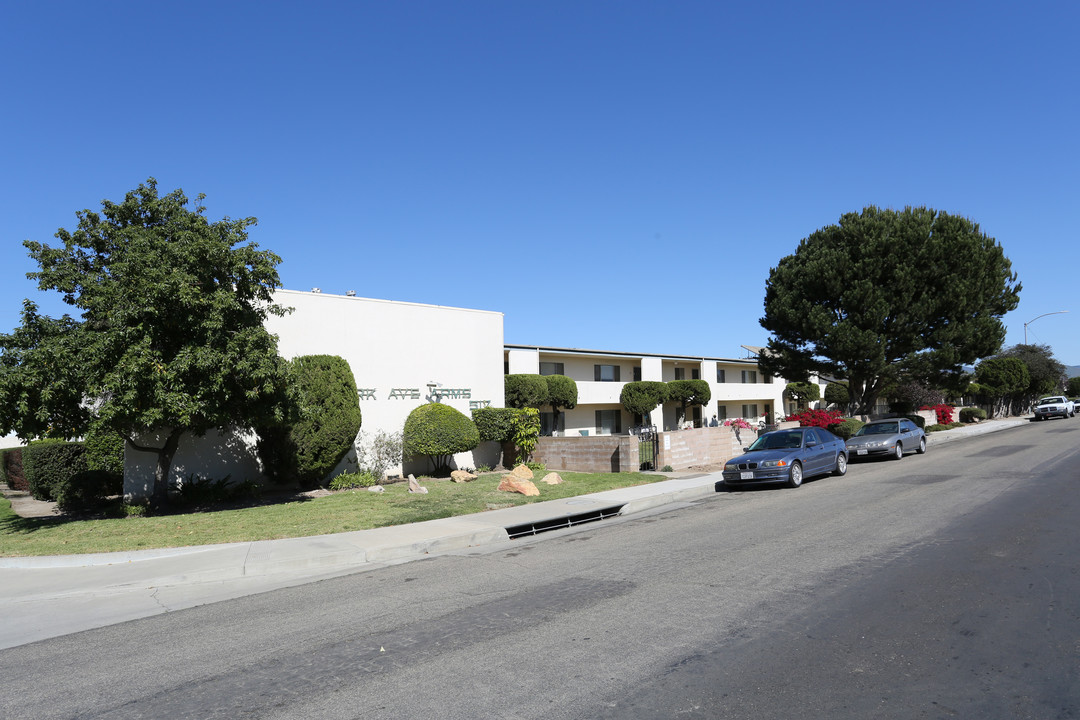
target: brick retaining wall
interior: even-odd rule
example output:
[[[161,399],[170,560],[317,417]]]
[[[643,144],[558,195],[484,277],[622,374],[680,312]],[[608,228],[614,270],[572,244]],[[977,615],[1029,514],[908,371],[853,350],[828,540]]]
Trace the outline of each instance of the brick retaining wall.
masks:
[[[533,454],[533,460],[542,463],[549,470],[557,470],[587,472],[635,472],[639,470],[638,440],[635,436],[615,435],[613,436],[581,437],[541,437]]]

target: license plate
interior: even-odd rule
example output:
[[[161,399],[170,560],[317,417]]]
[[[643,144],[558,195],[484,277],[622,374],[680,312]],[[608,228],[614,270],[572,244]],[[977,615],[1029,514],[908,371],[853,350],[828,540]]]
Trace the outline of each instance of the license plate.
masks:
[[[739,477],[743,480],[751,480],[755,477],[753,472],[741,472]]]
[[[858,449],[857,451],[857,455],[867,455],[868,451],[865,449]]]

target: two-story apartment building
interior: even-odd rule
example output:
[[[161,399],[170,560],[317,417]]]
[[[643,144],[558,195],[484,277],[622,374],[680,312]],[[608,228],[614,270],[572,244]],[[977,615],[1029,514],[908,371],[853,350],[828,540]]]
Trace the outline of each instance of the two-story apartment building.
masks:
[[[544,434],[566,435],[621,434],[638,425],[655,425],[658,429],[672,430],[677,428],[681,408],[674,402],[666,402],[651,413],[649,418],[635,417],[622,408],[619,395],[627,382],[649,380],[666,382],[679,379],[701,379],[709,383],[712,398],[707,406],[690,408],[684,421],[698,427],[740,417],[756,422],[764,417],[771,423],[776,412],[784,413],[783,397],[784,381],[764,374],[758,369],[755,348],[746,348],[753,356],[743,359],[638,353],[517,345],[506,345],[504,349],[504,371],[509,374],[565,375],[575,380],[578,388],[578,401],[575,409],[560,411],[557,428],[553,411],[542,411],[541,416]]]

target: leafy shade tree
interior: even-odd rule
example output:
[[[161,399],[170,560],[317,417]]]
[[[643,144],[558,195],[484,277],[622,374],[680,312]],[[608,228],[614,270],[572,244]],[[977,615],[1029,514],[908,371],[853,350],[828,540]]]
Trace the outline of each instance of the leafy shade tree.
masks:
[[[1018,344],[1003,351],[999,356],[1017,358],[1025,364],[1029,373],[1029,384],[1016,399],[1020,402],[1013,407],[1019,412],[1026,412],[1039,397],[1058,393],[1063,389],[1066,377],[1065,366],[1054,357],[1050,346],[1033,344],[1029,345]]]
[[[547,377],[536,374],[507,374],[504,380],[504,396],[507,407],[518,408],[532,407],[537,409],[548,402],[549,394]]]
[[[268,428],[260,428],[259,451],[269,475],[278,482],[299,481],[304,487],[321,484],[353,446],[363,421],[354,376],[347,361],[343,357],[328,355],[299,356],[288,362],[288,421]]]
[[[578,396],[578,388],[575,380],[569,377],[561,375],[544,376],[547,386],[548,394],[547,403],[552,407],[553,415],[553,429],[559,429],[559,418],[561,409],[572,409],[576,407]]]
[[[1080,397],[1080,377],[1072,377],[1067,381],[1066,390],[1067,394],[1072,398]]]
[[[910,413],[923,406],[932,406],[942,403],[943,399],[942,393],[923,382],[909,380],[901,383],[888,391],[888,396],[891,400],[890,405],[891,410],[902,415]]]
[[[794,402],[800,407],[807,407],[809,403],[817,401],[821,399],[821,392],[819,384],[808,382],[791,382],[786,385],[784,393],[788,398]]]
[[[120,433],[132,448],[157,455],[152,503],[166,504],[173,458],[183,433],[199,435],[218,427],[251,427],[280,417],[284,374],[274,338],[263,326],[268,314],[282,315],[286,310],[272,303],[272,291],[280,286],[276,255],[248,241],[247,229],[257,222],[254,218],[208,222],[199,195],[193,209],[180,189],[161,197],[152,178],[117,203],[102,201],[102,212],[80,211],[76,231],[58,230],[59,248],[28,241],[24,243],[41,270],[29,274],[41,290],[55,290],[82,314],[79,320],[64,314],[59,320],[39,315],[35,303],[25,301],[21,326],[0,340],[0,433],[15,431],[23,438],[83,436],[94,426]],[[144,439],[156,432],[157,445]]]
[[[711,391],[707,382],[699,379],[685,379],[683,380],[675,380],[667,383],[667,400],[680,402],[680,412],[679,423],[685,421],[688,408],[695,406],[703,406],[711,400]]]
[[[418,407],[411,412],[404,425],[403,451],[406,456],[413,457],[430,456],[437,474],[448,474],[452,457],[455,453],[466,452],[475,448],[481,440],[476,426],[471,419],[451,406],[435,403],[432,403]]]
[[[620,401],[624,409],[633,414],[647,417],[658,406],[668,399],[667,384],[660,381],[636,381],[625,384],[620,395]]]
[[[846,407],[850,404],[850,397],[847,382],[831,382],[826,385],[824,393],[824,399],[828,405],[834,405]]]
[[[969,219],[926,208],[884,210],[871,206],[858,213],[843,214],[838,224],[822,228],[801,241],[795,254],[782,258],[767,279],[762,326],[773,334],[758,362],[767,373],[799,378],[815,373],[847,379],[850,401],[861,415],[869,412],[882,392],[906,374],[945,387],[968,364],[999,351],[1004,337],[1003,315],[1017,306],[1021,287],[1000,245]]]
[[[1020,358],[999,356],[983,360],[976,368],[975,377],[978,393],[991,401],[994,416],[1006,414],[1012,401],[1026,392],[1031,383],[1030,374],[1026,365]]]

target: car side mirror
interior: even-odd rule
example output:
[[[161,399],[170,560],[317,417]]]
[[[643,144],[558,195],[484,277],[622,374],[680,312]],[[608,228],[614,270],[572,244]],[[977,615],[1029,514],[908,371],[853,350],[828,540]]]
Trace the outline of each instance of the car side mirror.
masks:
[[[744,453],[749,452],[751,448],[747,447],[743,447],[742,449]]]
[[[817,442],[813,440],[808,440],[805,447],[809,448],[817,445]]]

